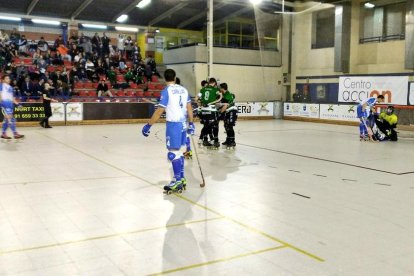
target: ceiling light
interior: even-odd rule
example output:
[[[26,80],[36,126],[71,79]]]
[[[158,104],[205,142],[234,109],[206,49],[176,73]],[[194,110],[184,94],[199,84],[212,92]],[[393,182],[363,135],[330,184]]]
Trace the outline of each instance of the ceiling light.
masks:
[[[250,1],[253,5],[257,5],[261,3],[263,1],[261,0],[250,0]]]
[[[21,18],[15,17],[4,16],[0,16],[0,20],[4,20],[15,21],[21,21]]]
[[[141,9],[145,7],[146,6],[151,3],[151,0],[142,0],[142,1],[138,3],[136,7],[140,8]]]
[[[158,28],[154,31],[157,33],[161,32],[160,31]]]
[[[365,8],[374,8],[375,6],[375,5],[369,2],[368,2],[364,4]]]
[[[106,25],[102,25],[88,24],[82,24],[82,26],[86,28],[99,29],[107,29],[107,26]]]
[[[117,18],[116,21],[121,23],[125,22],[128,18],[128,15],[124,14],[123,14]]]
[[[134,32],[138,32],[139,31],[138,28],[128,27],[120,27],[116,26],[115,29],[118,31]]]
[[[48,20],[38,19],[34,19],[30,20],[34,23],[39,24],[53,25],[57,26],[61,24],[60,23],[59,21]]]

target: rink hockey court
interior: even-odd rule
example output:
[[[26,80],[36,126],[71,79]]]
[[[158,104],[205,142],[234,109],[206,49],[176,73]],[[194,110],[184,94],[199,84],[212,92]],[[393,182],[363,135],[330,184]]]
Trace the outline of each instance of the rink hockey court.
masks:
[[[275,120],[239,121],[235,126],[237,149],[213,151],[197,147],[197,155],[186,163],[187,189],[183,194],[163,195],[162,187],[172,178],[164,142],[164,123],[155,124],[148,139],[141,135],[142,124],[72,126],[43,129],[36,127],[18,129],[27,136],[23,141],[0,143],[0,275],[152,275],[172,273],[178,275],[414,275],[414,138],[406,137],[397,142],[372,143],[359,141],[357,127]],[[207,185],[200,189],[201,177],[197,157]],[[200,124],[196,123],[196,133],[200,132]],[[225,135],[221,124],[221,142]]]

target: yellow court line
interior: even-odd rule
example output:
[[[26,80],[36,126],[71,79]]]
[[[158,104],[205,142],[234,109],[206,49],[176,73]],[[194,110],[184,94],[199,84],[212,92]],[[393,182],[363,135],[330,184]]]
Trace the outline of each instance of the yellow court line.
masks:
[[[288,247],[317,261],[324,262],[325,260],[315,255],[297,247],[282,240],[278,238],[272,236],[260,230],[238,221],[232,218],[225,216],[218,212],[205,206],[198,203],[182,195],[174,194],[178,197],[198,207],[213,213],[219,216],[235,223],[253,232],[255,232],[265,237],[282,244]],[[138,176],[119,168],[114,165],[108,163],[78,149],[56,139],[41,133],[46,137],[55,141],[72,149],[93,159],[97,161],[107,165],[115,169],[125,173],[138,179],[150,185],[161,189],[160,187]]]
[[[199,207],[207,210],[217,215],[235,223],[249,230],[279,243],[283,244],[283,245],[314,259],[321,262],[324,262],[325,260],[315,255],[297,247],[282,240],[272,236],[260,230],[243,223],[238,221],[234,219],[221,214],[209,208],[195,202],[181,195],[176,195],[176,196],[181,198],[186,201],[190,202],[190,203]]]
[[[17,249],[5,251],[0,251],[0,256],[2,255],[14,253],[30,251],[55,247],[85,242],[96,240],[106,239],[111,238],[122,236],[135,234],[152,231],[187,225],[211,221],[222,219],[222,217],[216,217],[212,218],[200,220],[196,220],[182,223],[172,224],[164,226],[149,228],[141,229],[137,230],[118,233],[111,234],[107,235],[92,237],[84,239],[59,243],[45,245],[33,247]]]
[[[149,276],[161,275],[171,273],[182,271],[199,267],[218,263],[223,262],[231,261],[232,260],[255,255],[263,253],[280,249],[286,248],[288,246],[283,245],[279,246],[265,249],[257,251],[254,251],[234,256],[225,258],[222,258],[197,264],[182,267],[174,269],[168,270],[153,274],[149,274]]]

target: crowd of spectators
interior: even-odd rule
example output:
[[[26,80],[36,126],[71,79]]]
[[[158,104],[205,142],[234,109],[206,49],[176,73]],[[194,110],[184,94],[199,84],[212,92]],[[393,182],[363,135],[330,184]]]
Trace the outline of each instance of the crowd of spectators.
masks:
[[[37,42],[28,40],[15,29],[10,34],[0,29],[0,74],[5,73],[10,75],[16,96],[25,101],[29,99],[39,99],[46,83],[51,86],[50,93],[51,97],[59,97],[67,99],[76,94],[75,82],[91,82],[100,83],[104,81],[110,83],[112,88],[128,88],[131,83],[144,84],[151,81],[153,74],[159,76],[154,59],[150,55],[146,59],[142,58],[140,49],[131,37],[120,34],[117,41],[113,41],[104,33],[101,37],[97,32],[92,38],[81,33],[80,37],[70,36],[66,44],[61,35],[57,37],[53,44],[47,41],[42,36]],[[118,75],[124,75],[124,81],[119,82]]]

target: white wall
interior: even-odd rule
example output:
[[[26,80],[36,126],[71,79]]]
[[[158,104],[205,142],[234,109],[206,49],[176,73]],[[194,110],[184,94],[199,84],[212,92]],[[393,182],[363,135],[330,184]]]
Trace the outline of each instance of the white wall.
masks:
[[[237,101],[259,101],[282,100],[283,91],[283,87],[280,83],[282,82],[282,69],[273,67],[244,66],[232,65],[213,65],[214,77],[219,80],[220,83],[226,82],[229,87],[229,91],[233,92],[236,96]],[[193,63],[189,64],[184,64],[168,65],[167,67],[175,70],[182,83],[189,91],[192,96],[195,96],[201,88],[201,81],[207,78],[207,64],[203,63]]]

